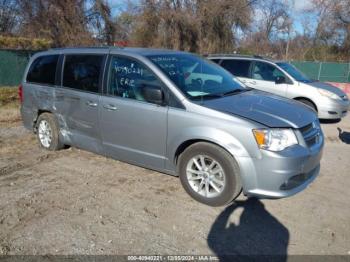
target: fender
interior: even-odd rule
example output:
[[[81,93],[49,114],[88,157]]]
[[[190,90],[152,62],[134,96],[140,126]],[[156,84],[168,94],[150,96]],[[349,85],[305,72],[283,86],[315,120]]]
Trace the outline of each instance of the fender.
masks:
[[[198,126],[196,127],[191,127],[187,128],[179,135],[171,139],[168,143],[168,149],[172,149],[167,152],[169,162],[168,160],[167,169],[176,170],[176,153],[179,147],[185,143],[192,140],[207,141],[215,144],[222,147],[226,150],[234,157],[251,157],[247,151],[240,141],[228,133],[222,130],[214,128],[203,126]]]

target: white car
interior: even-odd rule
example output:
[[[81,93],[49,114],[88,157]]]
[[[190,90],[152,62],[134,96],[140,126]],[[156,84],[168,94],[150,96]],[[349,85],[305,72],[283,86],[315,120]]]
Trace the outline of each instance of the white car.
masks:
[[[349,99],[345,93],[340,89],[326,83],[311,80],[292,65],[286,62],[280,62],[267,59],[257,56],[225,55],[209,55],[208,59],[220,65],[236,77],[247,86],[253,88],[268,92],[299,101],[311,107],[317,112],[320,119],[339,119],[345,116],[349,108]]]

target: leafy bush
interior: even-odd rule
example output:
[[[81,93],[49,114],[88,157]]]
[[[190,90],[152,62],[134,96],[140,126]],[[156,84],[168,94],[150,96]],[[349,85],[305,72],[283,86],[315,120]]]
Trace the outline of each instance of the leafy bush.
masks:
[[[9,49],[21,49],[34,50],[38,50],[47,49],[51,47],[53,42],[51,41],[52,40],[35,38],[33,39],[21,37],[8,37],[0,36],[0,48]]]

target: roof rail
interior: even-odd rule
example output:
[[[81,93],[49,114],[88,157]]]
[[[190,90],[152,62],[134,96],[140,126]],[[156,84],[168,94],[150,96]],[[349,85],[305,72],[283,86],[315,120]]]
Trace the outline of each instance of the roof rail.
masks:
[[[215,54],[206,54],[203,56],[210,57],[214,57],[218,56],[223,57],[238,57],[253,58],[264,59],[268,60],[269,59],[265,57],[260,55],[252,55],[236,54],[219,53]]]
[[[101,46],[69,46],[65,47],[51,48],[48,50],[55,50],[72,49],[88,48],[91,49],[110,49],[114,48],[119,49],[123,49],[123,47],[119,46],[99,45]]]

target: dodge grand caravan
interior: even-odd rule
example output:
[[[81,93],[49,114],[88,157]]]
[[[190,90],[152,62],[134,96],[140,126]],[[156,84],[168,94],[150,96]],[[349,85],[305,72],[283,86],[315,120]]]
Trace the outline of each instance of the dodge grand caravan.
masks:
[[[339,119],[345,116],[349,108],[349,99],[343,91],[326,83],[314,81],[310,79],[292,65],[286,62],[278,62],[255,56],[255,57],[231,55],[210,55],[209,59],[213,60],[229,71],[247,86],[264,91],[273,93],[288,98],[297,100],[307,105],[317,111],[319,119]]]
[[[319,173],[324,139],[317,117],[313,110],[297,102],[250,89],[234,79],[231,74],[216,64],[189,53],[163,50],[130,48],[73,48],[69,49],[57,49],[39,53],[31,58],[19,91],[21,102],[21,112],[24,126],[36,133],[40,146],[48,150],[57,150],[69,145],[172,175],[178,175],[185,190],[196,200],[211,206],[225,205],[235,199],[243,191],[246,195],[269,198],[280,198],[293,195],[307,187]]]

